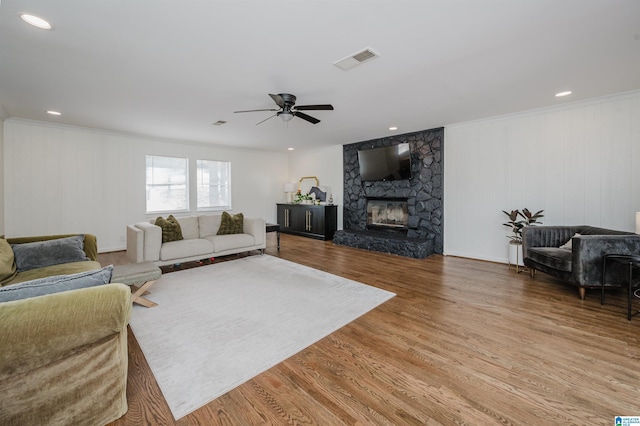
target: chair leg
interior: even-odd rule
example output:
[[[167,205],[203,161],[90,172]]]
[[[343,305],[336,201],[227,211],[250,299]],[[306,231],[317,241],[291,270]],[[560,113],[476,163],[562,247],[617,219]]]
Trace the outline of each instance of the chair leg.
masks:
[[[586,293],[586,288],[584,287],[580,287],[579,290],[580,299],[583,300],[585,299]]]
[[[633,264],[631,261],[629,264],[629,271],[628,290],[627,311],[627,317],[630,322],[632,315],[632,309],[633,291],[632,276],[633,278],[632,272],[633,274]]]

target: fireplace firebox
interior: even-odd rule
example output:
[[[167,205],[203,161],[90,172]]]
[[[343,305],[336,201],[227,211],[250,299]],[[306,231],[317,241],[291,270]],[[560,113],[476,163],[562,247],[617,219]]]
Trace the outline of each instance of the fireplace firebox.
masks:
[[[406,234],[408,227],[408,219],[409,219],[407,198],[380,198],[368,197],[366,201],[367,221],[366,227],[368,230],[387,231]]]

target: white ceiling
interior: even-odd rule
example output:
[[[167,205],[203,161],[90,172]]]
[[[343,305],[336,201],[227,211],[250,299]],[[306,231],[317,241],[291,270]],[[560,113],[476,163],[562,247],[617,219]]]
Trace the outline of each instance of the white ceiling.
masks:
[[[292,0],[174,1],[164,0],[0,0],[0,102],[2,115],[163,138],[254,148],[283,150],[349,143],[391,135],[388,127],[395,124],[404,133],[482,118],[640,89],[640,0],[386,0]],[[269,112],[234,114],[234,110],[274,108],[269,93],[292,93],[298,97],[297,105],[333,103],[335,111],[305,111],[322,121],[315,125],[297,118],[286,124],[276,117],[256,126]],[[332,63],[369,46],[381,56],[347,71],[342,71]],[[51,32],[30,27],[19,19],[20,12],[32,13],[50,21],[55,27]],[[571,97],[554,98],[555,92],[572,89]],[[51,108],[64,114],[55,118],[45,113]],[[228,121],[220,127],[211,124],[218,120]]]

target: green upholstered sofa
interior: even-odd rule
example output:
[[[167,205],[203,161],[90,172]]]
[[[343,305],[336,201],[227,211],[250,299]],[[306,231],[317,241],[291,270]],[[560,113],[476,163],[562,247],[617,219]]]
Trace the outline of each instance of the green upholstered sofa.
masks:
[[[120,417],[127,411],[126,388],[128,362],[127,347],[127,326],[131,312],[131,289],[124,284],[111,283],[102,285],[0,303],[0,394],[2,398],[0,405],[0,425],[103,425]],[[71,274],[101,267],[97,260],[97,248],[95,236],[85,234],[85,252],[90,260],[49,266],[19,273],[5,286],[47,276]],[[9,244],[16,244],[65,237],[55,236],[8,239]]]
[[[84,252],[90,261],[83,261],[52,265],[20,272],[10,281],[2,284],[4,286],[56,275],[65,275],[100,269],[101,265],[97,260],[98,251],[97,246],[97,238],[91,234],[84,234]],[[7,238],[8,244],[21,244],[52,240],[74,236],[78,234],[65,234],[63,235],[56,235],[14,238]]]

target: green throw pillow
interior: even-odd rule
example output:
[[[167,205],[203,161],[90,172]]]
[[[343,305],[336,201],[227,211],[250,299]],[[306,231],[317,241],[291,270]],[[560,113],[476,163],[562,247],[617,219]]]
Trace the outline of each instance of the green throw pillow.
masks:
[[[222,212],[221,223],[217,235],[238,234],[243,232],[243,214],[239,213],[232,216],[226,212]]]
[[[162,227],[162,243],[183,240],[181,228],[177,220],[173,215],[169,215],[166,219],[159,217],[155,220],[155,225]]]
[[[0,239],[0,286],[1,286],[10,281],[15,277],[17,273],[17,269],[14,256],[14,253],[9,243],[4,239]]]

